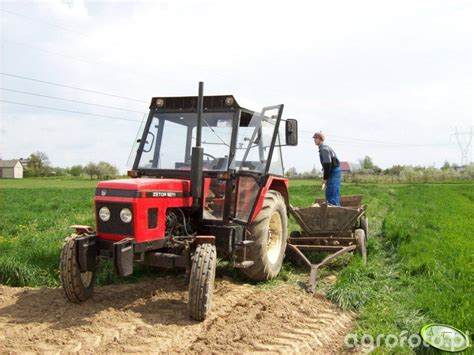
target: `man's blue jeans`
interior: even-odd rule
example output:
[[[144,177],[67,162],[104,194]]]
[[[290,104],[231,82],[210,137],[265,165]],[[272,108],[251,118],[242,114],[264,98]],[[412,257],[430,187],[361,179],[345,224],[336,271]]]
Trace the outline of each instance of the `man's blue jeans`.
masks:
[[[327,181],[326,188],[326,199],[327,203],[336,206],[340,206],[340,198],[341,172],[339,167],[332,169],[330,176]]]

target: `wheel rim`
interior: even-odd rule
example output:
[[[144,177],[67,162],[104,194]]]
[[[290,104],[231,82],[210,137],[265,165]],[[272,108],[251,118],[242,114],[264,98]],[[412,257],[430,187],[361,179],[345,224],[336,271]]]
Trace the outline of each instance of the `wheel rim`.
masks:
[[[87,272],[80,273],[81,280],[84,287],[88,287],[91,284],[93,273],[89,271]]]
[[[278,261],[280,254],[282,246],[282,222],[280,214],[278,212],[274,212],[270,219],[268,235],[267,248],[267,256],[270,263],[274,264]]]

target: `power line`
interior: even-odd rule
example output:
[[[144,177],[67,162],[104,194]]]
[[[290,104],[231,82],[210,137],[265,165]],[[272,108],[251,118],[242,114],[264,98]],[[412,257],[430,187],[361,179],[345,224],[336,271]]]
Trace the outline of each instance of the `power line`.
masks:
[[[139,120],[127,119],[127,118],[112,116],[96,114],[91,113],[72,110],[61,109],[48,106],[44,106],[28,104],[11,101],[5,100],[0,100],[0,102],[25,106],[37,108],[47,109],[52,110],[71,113],[80,114],[90,116],[94,116],[103,118],[107,118],[126,121],[135,122],[142,122]]]
[[[0,72],[0,75],[8,76],[20,79],[25,80],[51,85],[62,87],[90,93],[98,94],[111,97],[127,100],[132,101],[143,103],[148,103],[148,101],[145,101],[118,95],[106,93],[98,91],[86,89],[68,85],[37,79],[13,74]]]
[[[328,132],[327,137],[335,137],[335,139],[331,139],[331,141],[347,144],[362,145],[366,145],[369,143],[376,144],[376,146],[380,145],[382,147],[420,147],[441,146],[445,146],[452,145],[449,143],[425,144],[408,144],[401,142],[388,142],[372,140],[360,138],[351,138],[337,135],[329,134]],[[314,133],[307,130],[299,130],[299,132]],[[306,137],[304,138],[311,139]]]
[[[449,143],[437,144],[401,144],[403,143],[397,144],[387,144],[385,145],[369,143],[354,141],[343,141],[336,139],[331,139],[332,142],[334,142],[334,145],[349,145],[361,147],[384,148],[403,148],[407,147],[412,148],[420,147],[420,148],[424,147],[443,146],[449,146],[453,145]],[[302,139],[306,139],[308,140],[311,139],[306,137]],[[332,137],[329,134],[328,137]]]
[[[143,114],[143,112],[126,109],[122,108],[104,105],[91,103],[77,100],[68,99],[51,96],[40,94],[29,92],[22,91],[6,88],[4,88],[0,87],[0,91],[1,90],[17,93],[34,96],[41,97],[58,100],[69,102],[77,103],[94,106],[104,108],[112,109],[129,112],[141,114]]]
[[[88,38],[89,37],[86,33],[76,30],[65,27],[55,24],[42,20],[14,12],[8,10],[2,9],[0,9],[0,11],[12,15],[29,20],[30,21],[42,23],[52,27],[58,28],[65,31],[81,35]]]
[[[80,31],[73,29],[72,29],[59,25],[49,22],[32,17],[21,14],[7,10],[1,9],[0,10],[11,15],[26,19],[30,21],[36,22],[60,29],[68,32],[80,35],[87,39],[91,39],[91,36],[85,32]],[[112,40],[108,39],[108,43],[112,43],[119,47],[123,44],[113,39]],[[135,57],[137,62],[141,58]],[[110,63],[106,62],[102,62],[108,65],[110,65]],[[60,55],[62,54],[57,54]]]
[[[111,63],[103,61],[92,61],[86,60],[82,57],[77,56],[77,55],[61,53],[47,50],[42,48],[37,47],[26,43],[22,43],[9,40],[5,39],[2,39],[1,42],[10,45],[21,46],[26,47],[33,50],[45,53],[45,54],[50,55],[60,56],[68,59],[71,60],[92,65],[109,65],[109,67]]]
[[[362,139],[351,137],[347,137],[331,134],[328,133],[327,135],[333,137],[339,138],[345,140],[355,141],[362,142],[368,142],[372,143],[385,144],[398,145],[401,143],[395,142],[388,142],[364,139],[360,138]],[[300,132],[313,133],[315,133],[308,130],[300,130]]]
[[[346,139],[336,138],[335,137],[335,141],[339,141],[341,143],[348,143],[364,145],[372,144],[372,146],[389,147],[427,147],[446,146],[450,146],[453,144],[449,143],[432,143],[410,144],[399,142],[401,143],[394,143],[388,142],[385,144],[381,142],[374,142],[361,140],[360,143],[356,138],[354,141]],[[333,135],[328,135],[331,136]]]

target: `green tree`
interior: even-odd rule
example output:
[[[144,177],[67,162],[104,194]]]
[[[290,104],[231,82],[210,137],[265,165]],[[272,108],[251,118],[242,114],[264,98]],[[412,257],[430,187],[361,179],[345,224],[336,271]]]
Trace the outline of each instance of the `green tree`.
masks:
[[[395,165],[390,168],[384,170],[384,174],[387,175],[400,176],[400,174],[403,170],[405,168],[401,165]]]
[[[286,172],[286,176],[289,178],[292,178],[297,176],[298,174],[295,167],[293,167],[289,168]]]
[[[90,176],[91,180],[92,180],[94,176],[100,177],[100,172],[97,165],[95,163],[91,162],[89,162],[83,169],[86,174]]]
[[[32,177],[41,176],[45,176],[49,175],[50,169],[50,162],[48,156],[43,152],[38,151],[31,154],[29,160],[27,167],[27,176],[34,176]]]
[[[108,179],[117,175],[118,175],[118,169],[114,166],[111,164],[107,162],[102,161],[97,164],[98,176],[101,179]]]
[[[83,172],[83,168],[82,165],[74,165],[69,169],[69,173],[73,176],[75,177],[79,177]]]
[[[382,171],[382,169],[376,165],[374,163],[371,157],[367,156],[363,157],[365,158],[359,160],[359,164],[361,172],[368,173],[381,173]]]
[[[367,156],[363,157],[365,158],[359,160],[359,164],[361,169],[368,170],[372,170],[374,167],[375,166],[371,157]]]
[[[447,170],[451,169],[451,166],[449,162],[447,161],[445,161],[445,162],[441,168],[441,170]]]
[[[49,174],[50,175],[59,176],[63,176],[67,175],[67,169],[59,167],[54,167],[50,169]]]

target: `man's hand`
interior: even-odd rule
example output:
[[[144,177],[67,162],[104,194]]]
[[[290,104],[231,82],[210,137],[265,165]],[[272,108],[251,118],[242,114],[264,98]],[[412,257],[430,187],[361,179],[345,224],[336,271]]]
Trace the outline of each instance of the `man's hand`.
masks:
[[[326,185],[327,181],[325,180],[323,180],[321,188],[321,190],[324,190],[322,191],[326,190]]]

